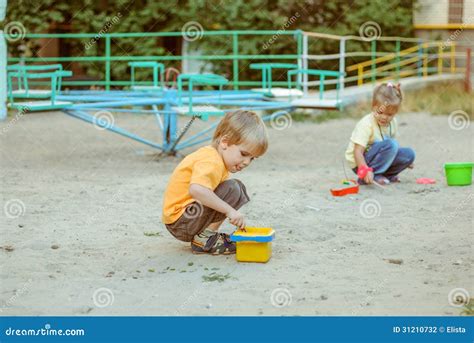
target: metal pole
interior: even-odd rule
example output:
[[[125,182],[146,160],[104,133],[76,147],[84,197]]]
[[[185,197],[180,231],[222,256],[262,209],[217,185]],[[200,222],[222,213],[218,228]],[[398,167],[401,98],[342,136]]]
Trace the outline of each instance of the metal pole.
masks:
[[[467,48],[466,53],[466,66],[465,71],[466,69],[465,82],[465,91],[469,93],[471,92],[471,78],[470,80],[471,72],[471,48]]]
[[[238,90],[239,88],[239,84],[238,86],[239,80],[239,73],[238,46],[238,34],[234,32],[233,37],[233,86],[234,90]]]
[[[371,43],[371,53],[372,57],[371,58],[372,62],[371,67],[371,78],[372,84],[374,84],[376,80],[376,65],[375,61],[376,57],[376,40],[372,40]]]
[[[339,79],[339,88],[338,92],[343,92],[344,90],[345,76],[345,54],[346,40],[347,39],[343,38],[340,40],[340,44],[339,71],[340,72]]]
[[[396,81],[398,82],[400,78],[400,47],[401,43],[400,40],[397,40],[396,43]]]
[[[109,34],[106,34],[105,39],[106,47],[105,45],[106,62],[105,71],[106,85],[106,90],[109,91],[110,89],[110,77],[111,61],[110,56],[111,58],[111,38]]]
[[[297,57],[298,55],[297,63],[298,69],[301,69],[303,65],[303,47],[304,49],[303,42],[303,38],[304,36],[302,31],[298,29],[297,34]],[[302,77],[299,73],[297,76],[297,84],[301,86],[302,81]],[[270,91],[271,89],[271,82],[270,84]],[[270,81],[271,79],[271,73],[270,76]],[[270,74],[271,72],[271,67],[270,69]]]
[[[418,77],[422,77],[423,73],[422,66],[423,68],[423,42],[420,40],[418,44],[418,62],[417,60]]]
[[[6,73],[7,65],[7,46],[4,34],[2,30],[0,30],[0,121],[5,120],[7,115],[6,103],[7,101],[7,71]],[[4,21],[6,12],[7,4],[7,0],[0,0],[0,21]]]
[[[303,69],[306,70],[308,69],[308,36],[304,34],[303,35],[303,50],[302,59]],[[304,96],[307,96],[308,92],[308,74],[304,72],[303,77],[303,90]]]

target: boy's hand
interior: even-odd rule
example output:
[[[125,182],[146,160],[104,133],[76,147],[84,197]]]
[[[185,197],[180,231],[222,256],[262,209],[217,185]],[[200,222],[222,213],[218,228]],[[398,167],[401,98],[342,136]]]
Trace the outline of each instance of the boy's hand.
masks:
[[[372,171],[368,171],[365,177],[364,176],[364,181],[368,184],[372,184],[374,181],[374,175]]]
[[[409,165],[408,168],[413,169],[414,168],[414,164],[413,163]]]
[[[234,225],[239,228],[244,228],[245,226],[245,219],[243,214],[238,211],[234,209],[233,209],[227,213],[226,216],[228,217],[231,224]]]

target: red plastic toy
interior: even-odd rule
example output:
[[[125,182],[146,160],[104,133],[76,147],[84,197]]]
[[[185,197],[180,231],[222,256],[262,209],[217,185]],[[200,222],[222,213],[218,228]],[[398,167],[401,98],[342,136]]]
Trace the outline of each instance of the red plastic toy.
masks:
[[[364,179],[368,172],[370,171],[372,172],[373,170],[374,169],[365,165],[358,167],[357,171],[357,175],[360,179]]]
[[[334,188],[330,189],[331,192],[333,196],[344,196],[350,194],[355,194],[359,192],[359,187],[358,183],[354,180],[349,180],[349,186],[344,187],[340,188]]]
[[[431,178],[418,178],[416,181],[417,184],[435,184],[436,182],[436,180]]]

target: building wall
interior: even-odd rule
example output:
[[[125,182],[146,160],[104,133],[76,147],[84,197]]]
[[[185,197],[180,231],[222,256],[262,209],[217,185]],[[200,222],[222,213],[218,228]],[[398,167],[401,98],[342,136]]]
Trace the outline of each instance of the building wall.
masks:
[[[414,25],[423,24],[443,24],[448,23],[448,12],[449,0],[418,0],[414,15]]]
[[[413,16],[414,20],[415,36],[425,39],[446,41],[456,43],[456,52],[464,53],[468,47],[474,52],[474,0],[418,0],[416,8]],[[466,64],[465,58],[456,58],[456,65],[463,68]],[[444,52],[449,53],[450,47],[446,44]]]
[[[414,15],[414,25],[429,24],[439,24],[457,23],[474,24],[474,0],[418,0]]]
[[[463,8],[464,12],[463,19],[463,23],[467,23],[474,24],[474,0],[464,0],[464,4]]]

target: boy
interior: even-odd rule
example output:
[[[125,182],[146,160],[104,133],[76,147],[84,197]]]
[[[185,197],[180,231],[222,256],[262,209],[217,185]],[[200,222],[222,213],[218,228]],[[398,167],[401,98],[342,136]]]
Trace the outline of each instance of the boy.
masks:
[[[227,217],[231,224],[239,228],[245,228],[245,218],[239,209],[250,200],[242,182],[236,179],[228,179],[229,173],[236,173],[249,166],[252,161],[266,152],[268,145],[268,138],[265,125],[260,117],[254,112],[239,110],[235,112],[227,113],[217,127],[211,145],[202,148],[184,158],[175,169],[171,177],[164,196],[163,213],[163,221],[171,234],[180,241],[191,242],[192,252],[196,254],[235,254],[236,247],[227,234],[216,232]]]

